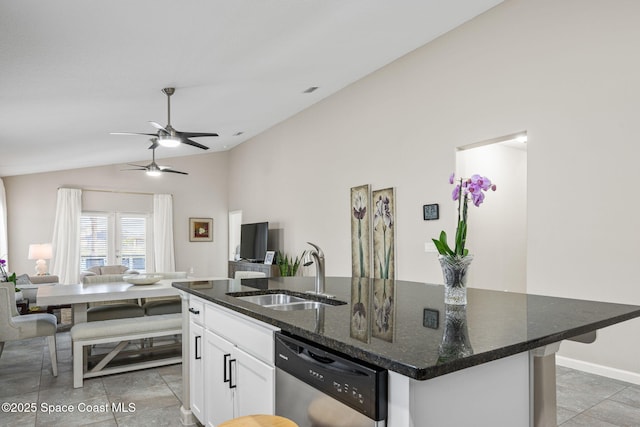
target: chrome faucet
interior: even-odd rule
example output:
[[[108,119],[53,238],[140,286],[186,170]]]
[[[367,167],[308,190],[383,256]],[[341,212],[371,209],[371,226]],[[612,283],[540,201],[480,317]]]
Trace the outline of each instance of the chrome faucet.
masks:
[[[321,249],[316,245],[310,242],[306,242],[314,248],[314,250],[309,250],[305,255],[303,266],[308,266],[315,262],[316,266],[315,285],[315,292],[312,292],[318,295],[325,295],[325,276],[324,255]]]

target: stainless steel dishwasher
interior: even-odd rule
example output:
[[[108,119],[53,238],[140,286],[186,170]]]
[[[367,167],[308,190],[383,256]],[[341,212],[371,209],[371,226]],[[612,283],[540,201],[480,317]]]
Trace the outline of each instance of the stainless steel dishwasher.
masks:
[[[299,338],[275,332],[276,383],[276,414],[291,419],[301,427],[386,427],[387,409],[387,370],[353,360]]]

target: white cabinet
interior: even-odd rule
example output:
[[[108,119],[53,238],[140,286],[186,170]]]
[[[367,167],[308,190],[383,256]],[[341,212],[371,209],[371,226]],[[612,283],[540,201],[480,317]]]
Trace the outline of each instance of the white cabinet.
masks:
[[[204,351],[206,355],[206,363],[204,371],[205,385],[205,393],[207,401],[207,406],[205,414],[206,421],[205,425],[210,426],[214,426],[224,421],[234,418],[235,413],[234,406],[234,394],[235,380],[233,373],[232,359],[235,345],[208,330],[205,333],[205,344]]]
[[[266,414],[273,414],[275,409],[275,378],[273,333],[276,328],[190,295],[190,375],[191,409],[196,418],[205,425],[213,427],[224,421],[241,416],[259,413]]]
[[[275,369],[240,349],[232,343],[210,331],[206,329],[204,351],[207,357],[207,361],[204,369],[205,387],[205,394],[207,399],[206,420],[206,426],[215,426],[222,422],[236,417],[253,414],[274,414],[274,391]]]
[[[200,301],[191,298],[189,306],[189,367],[190,375],[189,386],[191,402],[191,411],[200,421],[204,420],[204,380],[203,359],[204,329],[203,325],[204,319],[204,304]]]
[[[236,390],[235,402],[236,416],[241,416],[253,414],[274,414],[275,406],[275,366],[270,366],[247,353],[239,349],[236,349],[235,358],[237,360],[236,371],[238,386]]]
[[[190,378],[191,409],[194,415],[200,420],[204,419],[204,389],[203,366],[203,361],[202,357],[203,353],[204,328],[200,325],[190,320],[189,331],[189,336]]]

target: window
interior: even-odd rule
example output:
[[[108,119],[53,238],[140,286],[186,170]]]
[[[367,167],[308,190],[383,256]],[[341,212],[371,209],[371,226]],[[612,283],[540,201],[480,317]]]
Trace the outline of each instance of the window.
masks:
[[[91,267],[106,265],[109,257],[108,248],[108,217],[105,215],[88,215],[82,214],[80,221],[80,269],[85,270]]]
[[[81,217],[80,250],[80,266],[81,270],[96,266],[119,264],[141,272],[146,272],[147,268],[151,261],[150,216],[142,214],[108,213],[96,213],[84,212]]]

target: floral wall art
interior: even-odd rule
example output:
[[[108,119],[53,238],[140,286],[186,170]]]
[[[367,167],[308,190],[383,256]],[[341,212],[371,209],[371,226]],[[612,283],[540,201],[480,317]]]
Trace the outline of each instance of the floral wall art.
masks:
[[[373,252],[374,278],[389,279],[395,279],[395,200],[393,187],[385,189],[373,191],[374,216],[373,223]]]
[[[351,337],[367,343],[370,336],[390,342],[393,340],[395,309],[394,301],[395,257],[395,195],[393,187],[371,192],[369,184],[351,188],[351,243],[352,247],[351,324]]]
[[[351,188],[351,238],[352,260],[352,277],[370,277],[371,253],[371,231],[370,186],[368,185],[363,185]]]
[[[374,209],[373,216],[373,252],[374,278],[379,280],[374,280],[373,291],[373,308],[374,312],[372,330],[372,336],[389,342],[393,342],[393,337],[395,310],[395,288],[394,284],[395,274],[395,196],[393,188],[373,191],[372,196]]]
[[[351,299],[351,315],[350,334],[352,338],[368,343],[370,339],[370,320],[372,313],[370,302],[371,251],[371,190],[369,184],[351,188],[350,195],[351,235],[352,268]]]

